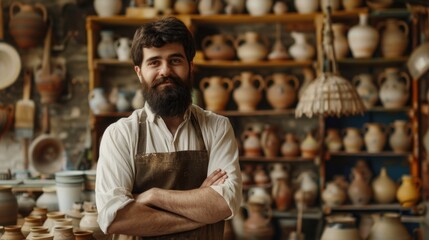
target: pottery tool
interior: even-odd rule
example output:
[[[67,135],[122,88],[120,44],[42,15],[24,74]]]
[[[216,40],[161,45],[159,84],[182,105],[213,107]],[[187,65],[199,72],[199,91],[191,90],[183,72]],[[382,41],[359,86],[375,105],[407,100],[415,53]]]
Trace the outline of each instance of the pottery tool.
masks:
[[[19,100],[16,104],[15,119],[15,134],[17,138],[23,139],[24,159],[24,168],[28,170],[28,150],[29,140],[33,137],[34,131],[34,124],[35,106],[34,102],[30,99],[32,75],[30,70],[27,69],[24,74],[23,95],[23,99]]]

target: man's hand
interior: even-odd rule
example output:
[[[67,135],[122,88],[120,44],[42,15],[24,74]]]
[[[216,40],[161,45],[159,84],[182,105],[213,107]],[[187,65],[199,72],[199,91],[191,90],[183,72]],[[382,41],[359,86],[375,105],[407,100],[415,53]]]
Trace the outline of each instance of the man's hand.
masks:
[[[208,187],[214,185],[223,184],[228,177],[225,171],[221,170],[222,169],[217,169],[207,177],[200,187],[201,188]]]

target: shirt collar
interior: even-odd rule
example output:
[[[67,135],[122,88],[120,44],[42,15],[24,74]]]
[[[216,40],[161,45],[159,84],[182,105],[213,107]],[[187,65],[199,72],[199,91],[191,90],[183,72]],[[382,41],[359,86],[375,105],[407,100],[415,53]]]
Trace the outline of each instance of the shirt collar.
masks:
[[[144,109],[147,115],[147,120],[150,122],[154,122],[156,119],[161,118],[160,116],[154,113],[148,103],[146,101]],[[184,121],[190,120],[191,112],[192,104],[186,111],[184,115]]]

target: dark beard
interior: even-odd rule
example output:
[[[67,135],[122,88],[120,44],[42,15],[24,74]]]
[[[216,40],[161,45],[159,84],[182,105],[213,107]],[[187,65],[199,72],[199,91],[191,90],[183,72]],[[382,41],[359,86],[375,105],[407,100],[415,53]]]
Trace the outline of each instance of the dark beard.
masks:
[[[150,86],[143,80],[143,94],[147,102],[154,113],[162,117],[175,117],[183,115],[192,102],[191,87],[187,85],[184,81],[177,77],[163,77],[155,80]],[[166,81],[170,81],[174,86],[167,86],[159,91],[155,88]]]

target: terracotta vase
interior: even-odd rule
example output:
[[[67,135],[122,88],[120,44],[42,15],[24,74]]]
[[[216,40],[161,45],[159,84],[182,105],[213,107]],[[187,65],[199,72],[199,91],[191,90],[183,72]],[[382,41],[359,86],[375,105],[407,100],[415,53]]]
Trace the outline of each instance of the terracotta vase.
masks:
[[[405,226],[401,223],[400,219],[400,215],[396,213],[386,213],[381,216],[374,215],[374,224],[371,230],[369,235],[368,240],[387,240],[385,239],[394,240],[410,240],[412,239]]]
[[[345,150],[345,152],[352,153],[354,153],[359,152],[364,144],[361,134],[359,129],[352,127],[347,127],[349,128],[345,128],[345,134],[343,139],[343,143]]]
[[[9,225],[4,227],[4,232],[0,239],[1,240],[24,240],[25,238],[21,231],[21,226],[19,225]]]
[[[41,103],[53,103],[57,101],[60,97],[62,93],[66,86],[66,63],[64,58],[59,58],[55,61],[52,61],[51,72],[46,75],[44,74],[43,65],[40,65],[35,68],[35,80],[36,88],[41,97]]]
[[[361,240],[357,228],[356,229],[355,219],[351,217],[336,217],[330,222],[328,224],[324,230],[321,237],[321,240],[345,240],[343,239],[352,240]]]
[[[56,240],[74,240],[75,238],[73,232],[73,227],[71,226],[57,226],[53,228],[53,239]]]
[[[54,234],[54,230],[58,227],[71,227],[74,229],[72,230],[77,230],[78,228],[75,229],[73,225],[73,221],[72,219],[64,218],[62,219],[55,219],[53,222],[53,226],[50,232],[52,234]]]
[[[282,145],[281,148],[281,150],[282,156],[287,157],[295,157],[299,156],[300,152],[299,144],[297,142],[294,135],[291,133],[287,133],[285,136],[285,140]]]
[[[215,76],[206,77],[201,80],[199,86],[203,94],[204,100],[206,105],[206,109],[212,111],[220,111],[224,110],[229,100],[231,92],[233,88],[233,84],[231,79],[225,77]]]
[[[349,31],[347,36],[349,45],[354,58],[368,58],[372,57],[372,56],[375,51],[378,44],[379,38],[379,34],[377,30],[372,26],[368,25],[368,13],[360,13],[359,16],[359,24],[352,27]]]
[[[255,62],[263,60],[267,57],[268,51],[268,40],[262,36],[258,33],[253,31],[249,31],[238,36],[235,41],[235,47],[237,51],[237,55],[240,60],[244,62]]]
[[[338,129],[333,128],[329,128],[326,130],[325,145],[329,152],[337,152],[341,150],[343,145],[342,140],[339,133]]]
[[[261,156],[262,152],[262,148],[258,132],[247,130],[245,131],[244,131],[241,138],[243,143],[244,156],[252,157],[256,157]]]
[[[298,190],[295,194],[294,196],[295,200],[296,203],[300,201],[307,207],[313,206],[318,195],[318,186],[315,180],[315,176],[313,172],[309,171],[302,171],[298,176],[296,180],[298,184]],[[297,198],[302,198],[301,200],[297,200]],[[300,193],[297,192],[300,191]]]
[[[407,121],[403,120],[395,120],[392,124],[391,128],[393,129],[392,133],[389,138],[389,144],[395,153],[404,153],[409,151],[411,146],[412,138],[412,133],[411,126]]]
[[[42,226],[37,226],[36,227],[32,227],[30,228],[30,232],[25,239],[30,240],[34,237],[32,236],[43,234],[49,234],[49,232],[47,228]]]
[[[368,161],[366,161],[362,159],[358,159],[356,162],[356,163],[353,168],[354,169],[355,169],[361,173],[364,180],[369,184],[371,181],[373,174],[367,162]],[[353,179],[353,174],[352,176],[352,181]]]
[[[277,134],[277,132],[278,132],[274,126],[270,125],[266,125],[264,131],[262,132],[260,140],[264,155],[267,157],[277,157],[279,154],[280,147],[281,143],[280,144],[280,139]]]
[[[346,200],[347,199],[347,195],[345,191],[337,184],[334,182],[330,182],[328,183],[327,183],[326,187],[322,194],[322,199],[325,205],[329,207],[333,207],[342,205]]]
[[[227,6],[225,9],[226,12],[230,14],[238,14],[243,13],[246,7],[246,1],[244,0],[226,0]],[[230,11],[228,12],[227,10],[229,7]]]
[[[277,210],[281,211],[285,211],[291,208],[292,204],[292,200],[293,194],[291,187],[290,187],[286,178],[277,178],[274,182],[273,180],[272,197],[273,199]]]
[[[420,195],[421,181],[408,175],[404,175],[403,177],[402,175],[402,183],[399,187],[396,193],[396,197],[400,204],[405,207],[411,207],[416,205],[420,200]]]
[[[366,109],[370,109],[375,106],[377,102],[379,97],[378,95],[378,91],[377,87],[373,81],[373,79],[372,75],[366,73],[362,73],[362,74],[357,75],[352,78],[352,82],[356,88],[357,92],[361,99]]]
[[[25,49],[30,48],[37,47],[44,38],[46,31],[46,26],[48,15],[46,8],[43,4],[37,3],[33,5],[26,4],[16,1],[11,3],[10,8],[10,19],[9,26],[11,35],[14,39],[18,47]]]
[[[365,180],[360,172],[355,169],[353,169],[354,180],[353,180],[348,189],[348,195],[353,205],[363,205],[368,204],[372,196],[372,190],[368,183]]]
[[[333,41],[335,51],[335,55],[336,59],[341,59],[346,58],[349,52],[349,46],[347,38],[345,34],[345,25],[341,23],[335,23],[333,24],[332,25],[332,29],[334,36],[334,43]]]
[[[267,99],[271,106],[276,110],[280,110],[288,108],[292,106],[296,102],[297,98],[297,91],[299,87],[299,80],[294,76],[283,73],[274,73],[274,74],[267,76],[265,80],[267,88],[266,93],[267,91]]]
[[[262,98],[262,91],[265,87],[265,83],[263,77],[260,75],[254,74],[251,72],[245,71],[241,72],[240,76],[236,76],[232,79],[234,83],[240,85],[233,91],[233,100],[237,103],[239,111],[247,112],[256,110],[257,106]]]
[[[235,58],[235,51],[234,44],[235,40],[230,35],[222,34],[214,34],[216,35],[212,35],[204,37],[202,41],[202,47],[204,55],[207,59],[212,60],[231,60]]]
[[[381,102],[385,108],[390,109],[400,108],[405,106],[409,98],[410,92],[410,86],[411,82],[410,78],[406,72],[400,71],[396,68],[387,68],[378,76],[378,80],[380,88],[379,94]]]
[[[377,153],[383,151],[384,148],[386,143],[386,130],[384,126],[382,124],[378,123],[367,123],[365,124],[364,125],[364,140],[367,151],[371,153]]]
[[[312,60],[315,54],[315,50],[314,46],[313,46],[307,42],[305,33],[301,32],[297,32],[293,31],[292,33],[291,31],[291,36],[295,42],[290,46],[289,51],[291,56],[294,59],[299,61]]]
[[[372,182],[372,186],[374,197],[374,199],[376,203],[385,204],[392,203],[396,198],[397,186],[395,182],[389,176],[385,167],[382,167],[379,176]]]
[[[12,192],[12,188],[10,187],[9,187],[4,186],[0,187],[0,225],[4,226],[17,224],[18,212],[18,205],[17,200],[15,196]]]
[[[270,175],[271,182],[273,183],[279,178],[285,179],[289,179],[289,175],[283,164],[279,163],[275,163],[269,168],[271,168],[270,172],[269,176]]]
[[[380,43],[382,56],[386,58],[394,58],[403,56],[407,48],[408,44],[408,40],[409,28],[405,21],[395,19],[391,18],[393,19],[388,19],[378,25],[379,32],[382,32],[381,37],[381,41]]]
[[[311,158],[317,156],[320,147],[318,142],[313,136],[311,132],[308,132],[305,139],[301,142],[300,147],[300,149],[302,157],[307,158]]]
[[[39,216],[41,217],[43,222],[45,222],[47,218],[48,209],[43,207],[34,207],[32,212],[31,212],[29,216]]]

